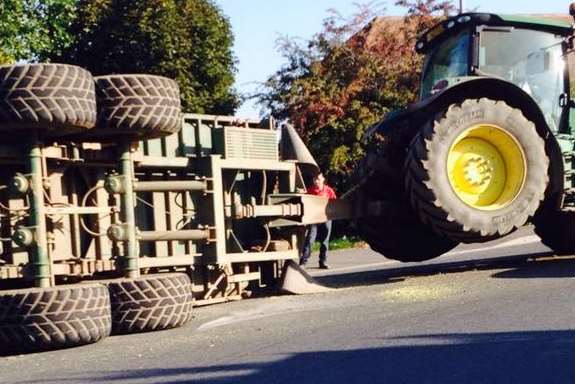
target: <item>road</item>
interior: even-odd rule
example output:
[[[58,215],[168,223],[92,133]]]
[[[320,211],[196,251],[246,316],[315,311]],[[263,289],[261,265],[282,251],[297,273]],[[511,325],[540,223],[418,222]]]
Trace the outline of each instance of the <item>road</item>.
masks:
[[[333,252],[330,259],[333,269],[329,271],[310,270],[320,282],[335,289],[326,293],[302,296],[276,296],[199,308],[193,321],[181,329],[145,334],[111,337],[98,344],[73,349],[0,358],[0,383],[388,383],[570,383],[575,381],[575,307],[572,293],[575,289],[575,258],[556,258],[526,229],[505,239],[482,246],[464,246],[441,258],[422,264],[402,264],[384,259],[368,250]]]

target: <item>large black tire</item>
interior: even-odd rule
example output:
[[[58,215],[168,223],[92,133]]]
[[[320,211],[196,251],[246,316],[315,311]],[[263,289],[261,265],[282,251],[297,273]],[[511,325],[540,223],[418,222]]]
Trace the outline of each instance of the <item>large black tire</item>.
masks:
[[[543,244],[550,248],[558,255],[568,255],[575,254],[575,212],[562,211],[550,209],[543,209],[537,213],[533,219],[533,223],[535,227],[535,233],[540,237]]]
[[[106,286],[96,284],[80,284],[82,285],[64,286],[49,288],[38,288],[4,291],[0,291],[0,349],[1,353],[16,352],[31,352],[77,346],[96,342],[111,334],[111,324],[110,299]]]
[[[79,67],[61,64],[27,64],[21,65],[0,66],[0,131],[7,132],[18,137],[20,132],[33,130],[40,131],[50,135],[57,135],[73,133],[93,128],[96,123],[96,102],[94,80],[89,72]]]
[[[454,248],[458,243],[447,238],[439,236],[428,227],[421,223],[405,199],[405,194],[403,188],[403,173],[400,167],[394,167],[393,156],[389,155],[394,151],[388,147],[386,151],[377,151],[372,148],[368,152],[356,171],[356,182],[361,185],[360,190],[363,201],[385,201],[391,203],[385,213],[381,216],[368,216],[360,218],[356,223],[362,239],[366,241],[373,250],[388,258],[404,262],[420,262],[438,257]]]
[[[193,302],[191,282],[188,276],[182,273],[149,275],[138,278],[107,282],[111,298],[112,312],[112,333],[117,334],[124,334],[154,331],[178,327],[183,325],[191,319]]]
[[[548,173],[549,160],[545,152],[545,143],[537,132],[535,125],[526,118],[520,110],[512,108],[504,102],[483,98],[479,100],[473,99],[450,107],[443,118],[426,125],[411,144],[406,164],[406,189],[409,195],[411,204],[423,222],[427,224],[437,233],[457,241],[469,243],[487,241],[507,234],[526,223],[536,211],[544,197],[549,178]],[[480,125],[497,126],[513,139],[522,152],[525,161],[523,182],[514,199],[491,209],[482,209],[466,204],[456,193],[450,183],[446,166],[449,151],[460,136],[471,128]]]
[[[96,92],[98,104],[98,119],[97,128],[89,133],[87,137],[116,138],[121,135],[139,139],[148,139],[161,137],[172,134],[180,130],[182,125],[181,106],[179,88],[176,82],[164,77],[149,75],[111,75],[96,77]]]
[[[420,262],[436,258],[453,249],[458,243],[444,237],[439,236],[421,223],[409,206],[397,203],[383,216],[378,216],[362,218],[358,223],[362,238],[366,241],[373,250],[381,254],[387,258],[404,262]]]

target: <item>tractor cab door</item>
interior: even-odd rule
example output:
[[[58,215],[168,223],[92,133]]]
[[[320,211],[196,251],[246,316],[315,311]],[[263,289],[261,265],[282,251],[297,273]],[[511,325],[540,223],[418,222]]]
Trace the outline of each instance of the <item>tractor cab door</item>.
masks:
[[[515,84],[531,96],[540,107],[551,130],[559,133],[566,111],[568,92],[564,37],[550,33],[534,30],[509,27],[492,27],[484,26],[478,28],[479,36],[476,66],[481,74],[500,78]]]
[[[564,129],[566,133],[571,133],[575,132],[575,36],[571,37],[566,45],[566,63],[567,67],[566,72],[567,79],[566,79],[569,98],[568,104],[569,108],[568,128]]]

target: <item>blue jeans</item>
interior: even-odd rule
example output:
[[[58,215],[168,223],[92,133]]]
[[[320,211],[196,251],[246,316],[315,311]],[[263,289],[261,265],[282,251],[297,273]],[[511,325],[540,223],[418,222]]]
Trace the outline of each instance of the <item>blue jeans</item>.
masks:
[[[306,264],[310,258],[312,247],[316,240],[320,243],[320,247],[319,260],[320,264],[326,263],[327,259],[327,253],[329,245],[329,241],[332,223],[329,220],[328,222],[309,226],[304,245],[302,256],[299,264]]]

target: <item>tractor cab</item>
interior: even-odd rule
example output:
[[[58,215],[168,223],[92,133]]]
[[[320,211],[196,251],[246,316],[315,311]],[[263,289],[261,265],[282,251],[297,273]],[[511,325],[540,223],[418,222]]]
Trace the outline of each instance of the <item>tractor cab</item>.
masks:
[[[573,27],[566,21],[477,13],[468,13],[447,19],[429,30],[418,41],[416,47],[417,51],[426,55],[419,97],[423,100],[454,85],[478,76],[500,79],[514,84],[534,99],[541,109],[551,130],[556,132],[559,128],[563,107],[567,105],[569,94],[569,85],[566,61],[566,52],[570,47],[568,38],[573,34]]]

